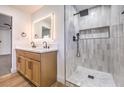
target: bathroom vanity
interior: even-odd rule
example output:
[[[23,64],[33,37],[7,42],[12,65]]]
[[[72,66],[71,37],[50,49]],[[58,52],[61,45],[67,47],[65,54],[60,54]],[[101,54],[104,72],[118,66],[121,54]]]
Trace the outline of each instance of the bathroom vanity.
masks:
[[[17,71],[20,73],[35,85],[38,86],[46,87],[50,86],[54,83],[56,82],[57,76],[57,51],[56,49],[48,50],[26,49],[18,49],[20,48],[16,49],[17,65]]]
[[[52,85],[52,84],[56,82],[57,76],[57,47],[48,46],[47,41],[50,41],[54,39],[53,37],[54,35],[54,24],[55,26],[54,19],[54,13],[49,14],[49,15],[39,19],[32,22],[32,41],[39,41],[43,43],[43,46],[45,42],[45,46],[40,47],[36,47],[35,42],[30,43],[33,44],[32,47],[22,48],[16,48],[17,64],[17,71],[20,73],[34,84],[34,85],[39,86],[47,87]],[[54,46],[54,44],[52,45]]]

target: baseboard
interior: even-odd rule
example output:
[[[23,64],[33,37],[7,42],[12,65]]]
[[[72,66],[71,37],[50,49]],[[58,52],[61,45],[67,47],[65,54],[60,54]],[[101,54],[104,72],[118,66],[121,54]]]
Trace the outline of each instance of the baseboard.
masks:
[[[16,73],[18,71],[15,69],[11,68],[11,73]]]
[[[63,84],[65,84],[65,79],[59,76],[57,76],[57,81]]]

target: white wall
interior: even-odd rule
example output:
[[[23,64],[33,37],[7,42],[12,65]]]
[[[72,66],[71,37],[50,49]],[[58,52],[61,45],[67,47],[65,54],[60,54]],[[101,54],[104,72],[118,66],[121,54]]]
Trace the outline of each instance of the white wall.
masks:
[[[65,83],[64,82],[65,77],[64,62],[64,6],[58,5],[60,6],[54,5],[48,5],[50,6],[45,6],[43,7],[32,15],[32,21],[38,20],[40,18],[47,16],[51,13],[54,13],[55,15],[55,41],[53,42],[56,42],[58,46],[58,58],[57,63],[58,61],[57,66],[57,75],[58,81]],[[40,41],[39,43],[41,43]]]
[[[12,58],[12,72],[15,72],[16,70],[16,61],[15,48],[16,46],[20,46],[24,45],[22,46],[29,44],[28,40],[29,41],[30,41],[31,35],[31,16],[28,14],[22,12],[10,7],[11,6],[2,6],[1,4],[0,9],[0,13],[6,14],[7,15],[12,16],[12,22],[13,20],[12,26],[13,24],[12,29],[13,27],[12,34],[12,55],[13,53]],[[20,36],[21,32],[25,32],[27,33],[27,37],[25,38],[23,38]]]

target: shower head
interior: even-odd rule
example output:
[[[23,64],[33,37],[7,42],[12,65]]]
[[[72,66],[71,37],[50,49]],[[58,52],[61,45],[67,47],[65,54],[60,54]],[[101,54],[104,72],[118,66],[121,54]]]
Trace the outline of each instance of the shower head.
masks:
[[[12,26],[10,24],[4,23],[4,25],[8,26],[11,30],[12,28]]]
[[[86,10],[79,11],[78,13],[74,14],[74,16],[80,14],[80,18],[81,17],[88,15],[88,9],[84,9]]]

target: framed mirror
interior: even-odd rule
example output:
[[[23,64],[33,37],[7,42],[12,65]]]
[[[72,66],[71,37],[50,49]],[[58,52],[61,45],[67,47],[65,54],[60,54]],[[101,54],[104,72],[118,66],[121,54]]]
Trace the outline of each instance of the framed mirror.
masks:
[[[33,27],[32,31],[33,29],[32,34],[32,36],[34,40],[42,40],[47,38],[48,39],[53,39],[54,29],[54,24],[55,26],[54,19],[54,14],[53,13],[49,14],[49,15],[35,21],[34,20],[32,27]]]

